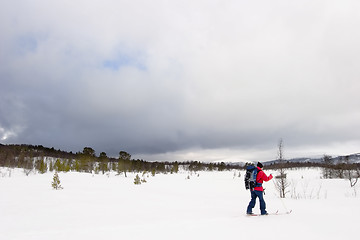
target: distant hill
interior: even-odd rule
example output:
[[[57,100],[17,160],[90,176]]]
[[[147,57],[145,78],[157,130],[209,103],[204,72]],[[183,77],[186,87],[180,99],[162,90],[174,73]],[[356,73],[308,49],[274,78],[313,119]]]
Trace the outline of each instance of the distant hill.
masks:
[[[286,164],[287,163],[293,163],[299,165],[304,164],[302,165],[313,164],[325,164],[323,155],[322,157],[302,157],[289,159],[285,159]],[[353,154],[341,156],[331,157],[331,164],[335,164],[334,165],[342,163],[356,164],[360,164],[360,153],[355,153]],[[268,161],[262,161],[262,163],[266,166],[275,165],[279,163],[279,160],[270,160]],[[247,162],[232,162],[228,164],[230,165],[235,166],[245,166]]]
[[[349,164],[356,163],[360,163],[360,153],[355,153],[353,154],[348,155],[344,156],[329,157],[331,157],[331,163],[335,164],[344,163],[351,163]],[[304,158],[297,158],[289,159],[285,159],[286,162],[295,163],[324,163],[324,161],[323,157],[313,158],[306,158],[302,157]],[[279,160],[273,160],[269,161],[265,161],[264,164],[264,165],[268,165],[275,164],[279,163]]]

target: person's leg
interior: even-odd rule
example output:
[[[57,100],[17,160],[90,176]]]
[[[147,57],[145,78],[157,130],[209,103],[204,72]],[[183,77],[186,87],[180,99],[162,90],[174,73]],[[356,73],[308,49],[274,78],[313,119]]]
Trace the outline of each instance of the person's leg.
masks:
[[[247,209],[247,214],[251,214],[252,213],[252,209],[253,209],[256,203],[256,199],[257,195],[256,196],[255,191],[251,191],[251,201],[250,201],[248,206]]]
[[[257,196],[258,197],[259,197],[260,204],[260,208],[261,214],[265,214],[267,213],[266,208],[266,204],[263,197],[263,192],[261,191],[255,191]]]

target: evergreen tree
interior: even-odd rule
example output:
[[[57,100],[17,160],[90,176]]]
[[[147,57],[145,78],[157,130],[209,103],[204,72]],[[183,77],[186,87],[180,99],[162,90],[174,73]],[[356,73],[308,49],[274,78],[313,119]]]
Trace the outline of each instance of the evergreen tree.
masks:
[[[59,177],[57,171],[55,171],[55,173],[53,177],[53,180],[52,185],[53,189],[57,190],[62,189],[64,188],[61,186]]]
[[[134,184],[136,185],[140,185],[141,184],[141,180],[138,174],[137,174],[134,180]]]
[[[109,171],[108,165],[108,161],[107,159],[103,159],[99,164],[99,170],[102,171],[102,174],[106,174],[104,173]]]
[[[120,151],[119,154],[119,159],[121,160],[125,160],[130,161],[131,159],[131,154],[128,153],[124,151]]]
[[[73,170],[77,172],[80,172],[80,165],[79,160],[75,159],[74,163],[72,165],[72,169],[70,170]]]
[[[108,158],[106,153],[105,152],[101,152],[99,156],[99,159],[103,160]]]
[[[57,159],[54,165],[55,172],[56,171],[63,171],[63,167],[61,162],[60,159]]]
[[[179,165],[177,161],[173,164],[173,167],[171,169],[171,174],[176,173],[178,173]]]
[[[39,168],[40,169],[38,169],[41,174],[45,173],[47,170],[47,163],[43,160],[45,159],[41,159],[40,161]]]
[[[84,147],[83,152],[84,155],[92,157],[95,157],[95,150],[90,147]]]
[[[127,171],[131,171],[132,169],[131,155],[128,153],[124,151],[120,151],[119,154],[118,171],[119,172],[124,172],[125,176],[126,178],[127,176]]]
[[[68,172],[71,170],[71,159],[70,161],[69,159],[65,161],[63,165],[64,167],[63,171]]]

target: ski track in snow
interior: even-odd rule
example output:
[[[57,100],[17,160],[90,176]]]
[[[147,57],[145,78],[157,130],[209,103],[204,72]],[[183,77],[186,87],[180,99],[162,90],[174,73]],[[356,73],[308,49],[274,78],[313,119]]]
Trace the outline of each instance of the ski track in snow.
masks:
[[[0,236],[1,240],[58,239],[74,240],[83,239],[216,239],[236,238],[240,239],[251,238],[256,234],[260,234],[267,239],[342,239],[357,236],[357,216],[360,211],[360,198],[355,196],[348,181],[339,179],[321,179],[321,170],[312,169],[288,170],[288,178],[292,185],[286,199],[279,199],[272,181],[263,184],[266,189],[265,199],[268,212],[284,212],[292,210],[291,214],[254,217],[246,216],[245,211],[250,198],[250,193],[244,189],[243,173],[238,177],[238,171],[212,172],[199,172],[199,178],[195,173],[187,180],[188,172],[173,174],[149,176],[146,183],[138,186],[133,184],[134,174],[116,176],[115,172],[109,175],[81,173],[58,173],[64,190],[52,190],[51,185],[53,173],[25,175],[21,169],[11,170],[11,177],[7,168],[0,168]],[[259,213],[259,203],[257,202],[253,213]],[[272,172],[264,170],[268,175]]]

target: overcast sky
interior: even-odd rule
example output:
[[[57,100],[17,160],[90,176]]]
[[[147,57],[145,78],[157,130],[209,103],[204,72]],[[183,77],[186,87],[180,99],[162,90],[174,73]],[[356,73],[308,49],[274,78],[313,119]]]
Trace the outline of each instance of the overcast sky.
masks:
[[[74,152],[81,151],[85,146],[92,147],[98,154],[103,151],[116,158],[122,149],[143,160],[185,160],[214,161],[271,160],[277,157],[278,139],[283,138],[285,158],[328,154],[337,155],[360,152],[360,1],[356,0],[305,0],[299,1],[277,0],[270,1],[220,0],[161,0],[52,0],[0,0],[0,142],[4,144],[21,143],[41,145]]]

